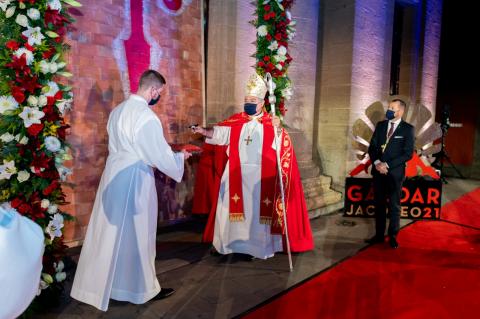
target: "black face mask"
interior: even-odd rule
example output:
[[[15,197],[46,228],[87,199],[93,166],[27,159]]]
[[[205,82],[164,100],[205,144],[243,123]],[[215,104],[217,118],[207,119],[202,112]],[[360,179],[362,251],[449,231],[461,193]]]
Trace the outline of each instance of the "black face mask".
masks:
[[[158,95],[158,97],[150,100],[148,104],[151,106],[155,105],[159,100],[161,96],[162,95]]]
[[[257,113],[256,108],[257,108],[257,104],[253,103],[245,103],[244,106],[244,110],[247,115],[255,115]]]

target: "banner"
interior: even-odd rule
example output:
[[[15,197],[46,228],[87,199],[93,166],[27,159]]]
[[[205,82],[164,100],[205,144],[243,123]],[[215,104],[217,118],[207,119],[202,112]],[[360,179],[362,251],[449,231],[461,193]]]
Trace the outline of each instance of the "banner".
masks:
[[[400,217],[412,219],[440,219],[441,213],[441,204],[442,184],[441,180],[407,179],[403,184],[402,192]],[[344,216],[351,217],[375,217],[375,212],[373,182],[373,178],[361,178],[347,177],[345,187],[345,207]]]

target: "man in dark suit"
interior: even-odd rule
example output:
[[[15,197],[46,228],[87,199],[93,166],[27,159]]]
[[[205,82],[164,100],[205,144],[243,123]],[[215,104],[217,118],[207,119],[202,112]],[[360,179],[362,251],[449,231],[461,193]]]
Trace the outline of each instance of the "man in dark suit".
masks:
[[[376,232],[375,236],[367,240],[368,243],[380,243],[384,242],[384,238],[386,225],[386,200],[388,197],[389,203],[390,221],[388,231],[390,247],[394,248],[398,248],[397,235],[399,231],[400,214],[401,208],[400,203],[402,191],[402,186],[405,176],[405,170],[406,162],[410,160],[413,154],[415,137],[414,127],[408,123],[402,120],[406,105],[404,101],[399,99],[395,99],[390,102],[386,115],[387,120],[382,121],[378,123],[373,134],[368,151],[371,160],[373,164],[372,170],[374,191]]]

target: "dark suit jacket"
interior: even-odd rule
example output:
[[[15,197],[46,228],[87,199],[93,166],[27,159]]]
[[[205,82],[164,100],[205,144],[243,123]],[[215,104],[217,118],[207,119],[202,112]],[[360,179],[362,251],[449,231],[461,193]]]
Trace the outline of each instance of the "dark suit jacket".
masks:
[[[393,134],[383,154],[381,146],[386,142],[387,137],[387,129],[389,129],[389,120],[385,120],[378,123],[373,134],[368,151],[372,164],[372,175],[379,174],[375,167],[374,162],[377,160],[387,163],[389,173],[398,176],[404,176],[406,162],[410,160],[413,155],[415,138],[414,127],[408,123],[402,120]]]

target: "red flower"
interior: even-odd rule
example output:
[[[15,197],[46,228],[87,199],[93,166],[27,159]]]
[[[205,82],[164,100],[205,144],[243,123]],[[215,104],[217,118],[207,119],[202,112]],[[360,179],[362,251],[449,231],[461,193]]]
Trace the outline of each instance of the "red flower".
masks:
[[[276,33],[274,37],[277,41],[280,41],[282,39],[282,35],[280,33]]]
[[[62,15],[61,15],[59,11],[55,10],[47,9],[45,13],[45,24],[47,25],[50,23],[54,25],[56,27],[62,27],[64,24],[70,22]]]
[[[265,5],[264,8],[265,11],[267,12],[271,10],[271,6],[269,5]]]
[[[272,40],[272,36],[269,34],[267,34],[266,37],[267,40],[270,41]]]
[[[55,110],[53,106],[54,105],[49,105],[45,107],[41,110],[45,113],[45,118],[44,116],[45,121],[54,122],[61,119],[59,115]]]
[[[35,50],[35,48],[29,45],[27,41],[24,45],[26,49],[27,49],[32,52],[36,51]]]
[[[11,41],[7,41],[6,46],[7,48],[11,50],[15,50],[19,49],[20,46],[19,43],[14,40],[9,40]]]
[[[65,140],[66,136],[66,131],[69,127],[70,129],[70,125],[63,125],[63,126],[58,129],[57,128],[57,133],[60,138],[64,140]]]
[[[266,64],[262,61],[259,61],[258,63],[258,67],[259,67],[263,68],[265,65]]]
[[[263,60],[266,62],[269,62],[270,61],[270,57],[268,56],[264,56]]]
[[[42,55],[44,59],[50,59],[56,52],[56,51],[55,47],[51,47],[46,51],[45,51]]]
[[[267,64],[266,68],[267,72],[272,72],[275,68],[274,64],[272,64],[271,62]]]
[[[24,202],[19,198],[17,197],[13,199],[10,203],[10,204],[12,207],[12,208],[16,209]]]
[[[17,78],[26,75],[30,75],[31,71],[29,67],[27,66],[26,61],[26,54],[22,54],[20,57],[14,56],[12,58],[12,62],[9,63],[4,66],[6,66],[11,68],[15,70]],[[23,73],[23,75],[20,74]]]
[[[43,87],[38,83],[38,77],[36,76],[31,76],[33,77],[27,76],[25,77],[16,79],[20,87],[25,90],[33,94],[35,90],[35,89]]]
[[[60,182],[59,184],[58,180],[53,180],[49,186],[48,186],[42,191],[43,195],[47,196],[49,195],[58,188],[60,187]]]
[[[17,86],[14,86],[12,89],[12,95],[19,104],[23,103],[25,100],[25,95],[23,89]]]
[[[27,130],[28,134],[35,137],[43,130],[44,126],[43,124],[32,124]]]

